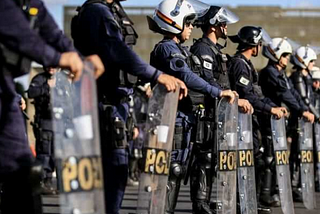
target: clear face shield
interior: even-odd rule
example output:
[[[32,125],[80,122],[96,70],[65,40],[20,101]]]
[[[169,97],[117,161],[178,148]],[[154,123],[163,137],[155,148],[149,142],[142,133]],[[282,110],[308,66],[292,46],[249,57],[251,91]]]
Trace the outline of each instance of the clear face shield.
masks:
[[[189,9],[193,8],[195,15],[196,13],[196,17],[200,17],[206,14],[210,7],[210,5],[204,3],[197,0],[178,0],[174,9],[170,14],[173,16],[177,16],[180,14],[182,5],[185,4],[186,4]]]
[[[271,44],[272,42],[272,40],[268,33],[262,28],[259,30],[261,30],[259,35],[254,38],[254,43],[258,44],[260,42],[263,44],[261,45],[266,45],[266,46]]]
[[[216,22],[228,24],[232,24],[237,22],[239,21],[239,17],[235,14],[229,10],[225,8],[221,7],[220,9],[214,17],[210,20],[210,24],[215,24]]]

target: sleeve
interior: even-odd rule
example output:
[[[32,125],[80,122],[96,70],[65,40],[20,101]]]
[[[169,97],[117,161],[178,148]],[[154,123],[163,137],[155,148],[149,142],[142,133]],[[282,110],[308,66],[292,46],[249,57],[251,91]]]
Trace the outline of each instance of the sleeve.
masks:
[[[13,50],[16,51],[45,66],[57,66],[60,60],[61,54],[52,47],[45,42],[37,33],[30,29],[29,24],[25,16],[20,9],[16,5],[13,0],[0,0],[0,12],[1,16],[0,23],[0,40],[4,45]]]
[[[118,25],[108,10],[106,6],[99,4],[90,5],[82,15],[81,22],[82,25],[87,27],[84,29],[93,32],[99,32],[97,33],[90,33],[88,38],[93,46],[91,49],[96,50],[101,58],[106,68],[111,67],[118,67],[122,70],[126,72],[145,79],[156,81],[162,72],[156,69],[145,62],[124,42]]]
[[[302,109],[302,113],[304,111],[308,111],[308,107],[306,106],[299,93],[295,88],[292,82],[291,78],[288,78],[286,77],[288,81],[289,87],[290,85],[290,90],[292,94],[298,102],[300,106],[300,108]]]
[[[32,79],[32,80],[29,87],[28,92],[28,97],[31,98],[36,98],[42,96],[50,96],[50,88],[48,84],[47,83],[46,78],[44,78],[41,74],[36,76]]]
[[[287,85],[285,77],[281,75],[275,75],[273,71],[268,71],[268,78],[264,81],[267,81],[269,86],[270,86],[275,89],[276,95],[278,97],[282,100],[281,101],[287,105],[291,112],[301,117],[303,110],[300,106],[298,101],[297,100],[291,92]]]
[[[304,81],[300,74],[293,74],[292,77],[293,84],[300,95],[304,103],[308,108],[309,111],[314,114],[317,119],[319,119],[319,114],[316,110],[312,103],[307,95],[307,94]]]
[[[253,84],[250,79],[250,70],[248,70],[247,66],[240,60],[232,60],[232,64],[230,67],[229,78],[232,86],[238,93],[240,98],[247,99],[251,104],[254,108],[255,110],[260,111],[266,113],[270,113],[271,111],[272,106],[270,104],[274,105],[273,104],[272,102],[269,104],[269,100],[265,99],[260,99],[254,92]]]
[[[191,47],[190,51],[199,58],[201,62],[202,72],[202,78],[209,83],[214,86],[220,89],[221,89],[220,85],[215,81],[213,73],[218,67],[217,60],[212,56],[212,52],[210,48],[206,46],[195,45]]]
[[[166,72],[171,75],[176,77],[184,82],[189,89],[205,94],[208,94],[214,98],[215,97],[219,97],[221,93],[221,89],[211,85],[203,79],[194,73],[188,66],[186,62],[182,59],[178,57],[171,57],[166,59],[166,63],[169,64],[169,68]]]
[[[42,1],[35,0],[31,1],[36,3],[35,4],[39,9],[38,17],[39,31],[40,36],[50,45],[56,49],[57,51],[62,52],[75,51],[75,49],[70,39],[66,37],[63,33],[59,28],[54,20],[50,14]]]

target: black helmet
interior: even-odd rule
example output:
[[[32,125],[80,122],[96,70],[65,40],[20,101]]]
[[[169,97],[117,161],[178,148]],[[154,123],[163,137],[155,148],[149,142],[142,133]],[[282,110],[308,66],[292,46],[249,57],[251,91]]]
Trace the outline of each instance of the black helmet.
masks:
[[[229,36],[229,39],[234,43],[239,43],[239,45],[243,46],[256,46],[262,43],[267,44],[268,44],[271,42],[271,38],[270,37],[265,30],[260,27],[250,26],[246,26],[242,28],[241,28],[237,35]]]
[[[210,6],[210,9],[202,16],[197,19],[194,23],[195,26],[200,27],[205,25],[209,25],[216,26],[222,23],[230,24],[235,23],[239,20],[239,17],[232,12],[227,9],[223,7],[215,6]]]

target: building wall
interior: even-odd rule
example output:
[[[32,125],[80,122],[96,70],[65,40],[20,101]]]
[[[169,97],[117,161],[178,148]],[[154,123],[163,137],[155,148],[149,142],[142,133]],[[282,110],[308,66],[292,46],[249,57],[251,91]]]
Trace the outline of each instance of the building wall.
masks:
[[[320,9],[285,9],[278,7],[239,7],[230,9],[241,18],[238,23],[228,26],[228,34],[231,35],[236,34],[241,27],[247,25],[261,26],[269,33],[271,37],[283,37],[285,36],[303,45],[310,44],[317,46],[320,46],[320,29],[317,27],[320,26]],[[154,8],[149,8],[127,7],[126,10],[135,24],[135,28],[139,35],[138,44],[133,48],[145,61],[149,62],[149,55],[156,43],[161,40],[161,36],[150,31],[147,24],[146,15],[152,15]],[[72,16],[77,13],[76,12],[74,7],[65,7],[64,11],[65,17],[64,30],[67,35],[70,35],[70,25]],[[252,60],[255,65],[258,69],[262,68],[267,62],[266,58],[259,56]],[[228,46],[224,51],[229,54],[234,54],[236,47],[229,39],[228,42]],[[201,37],[201,33],[200,30],[195,28],[192,36],[193,38],[185,44],[190,46],[193,39]]]

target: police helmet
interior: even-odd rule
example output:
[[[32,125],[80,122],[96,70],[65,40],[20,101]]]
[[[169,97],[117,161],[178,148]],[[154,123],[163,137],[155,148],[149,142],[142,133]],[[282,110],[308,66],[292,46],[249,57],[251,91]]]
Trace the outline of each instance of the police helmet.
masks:
[[[316,60],[317,58],[317,56],[314,50],[308,46],[301,46],[303,47],[299,47],[292,56],[291,61],[293,64],[303,69],[307,69],[308,66],[310,62]]]
[[[243,46],[250,47],[250,46],[254,47],[259,45],[260,44],[269,44],[271,41],[271,39],[267,32],[262,28],[260,27],[250,26],[246,26],[241,28],[237,35],[229,36],[229,39],[234,43],[239,43],[239,46]]]
[[[210,8],[205,15],[196,19],[194,23],[195,26],[199,27],[208,25],[217,26],[220,24],[231,24],[235,23],[239,21],[239,17],[229,10],[223,7],[215,6],[210,6]]]
[[[284,38],[273,38],[270,44],[266,45],[263,46],[262,54],[274,62],[278,62],[283,54],[291,54],[292,52],[292,48],[286,37]]]
[[[176,35],[179,35],[183,32],[186,21],[192,22],[196,18],[202,16],[209,10],[210,6],[197,0],[163,0],[157,7],[152,17],[147,17],[148,21],[149,29],[158,33],[164,34],[169,33]]]

